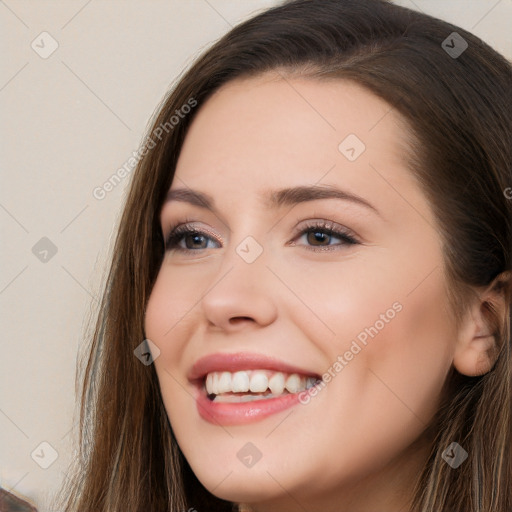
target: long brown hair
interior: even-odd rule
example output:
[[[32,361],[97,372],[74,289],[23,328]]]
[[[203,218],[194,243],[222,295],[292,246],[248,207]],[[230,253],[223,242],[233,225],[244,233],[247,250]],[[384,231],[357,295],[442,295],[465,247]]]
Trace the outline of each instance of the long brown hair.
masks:
[[[81,401],[80,444],[75,472],[64,492],[66,512],[129,512],[201,510],[232,510],[232,505],[210,495],[196,479],[176,442],[164,408],[154,367],[141,364],[132,351],[145,339],[144,322],[145,307],[162,260],[164,248],[158,213],[173,179],[175,167],[186,132],[197,111],[214,91],[231,80],[274,70],[285,76],[307,76],[319,80],[340,78],[355,81],[389,103],[410,124],[410,167],[433,208],[444,248],[444,259],[456,316],[461,313],[472,288],[489,285],[498,276],[511,269],[512,225],[512,202],[504,193],[512,184],[512,157],[511,66],[506,60],[474,35],[450,24],[382,0],[295,0],[271,9],[234,28],[203,55],[180,80],[161,105],[148,133],[152,148],[146,147],[135,171],[119,227],[112,260],[84,374]],[[493,369],[480,377],[466,377],[453,370],[447,382],[442,405],[431,427],[435,437],[431,452],[415,491],[414,510],[421,512],[502,512],[512,509],[512,464],[510,288],[503,286],[507,308],[505,316],[488,304],[495,326],[498,351]],[[441,454],[454,440],[468,451],[468,460],[455,471],[442,461]],[[453,53],[453,31],[468,45],[458,56]],[[198,106],[175,122],[170,118],[193,100]],[[465,47],[457,38],[457,49]],[[164,125],[157,138],[152,135]]]

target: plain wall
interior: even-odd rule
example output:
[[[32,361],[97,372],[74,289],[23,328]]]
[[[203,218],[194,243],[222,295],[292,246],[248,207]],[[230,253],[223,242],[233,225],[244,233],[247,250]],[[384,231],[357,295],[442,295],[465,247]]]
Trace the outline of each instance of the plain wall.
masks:
[[[32,499],[41,512],[50,510],[48,498],[61,485],[72,455],[76,357],[91,306],[97,300],[115,226],[129,180],[129,176],[99,200],[93,195],[136,151],[152,112],[180,72],[209,44],[250,13],[278,3],[270,0],[237,0],[25,1],[8,0],[0,3],[1,38],[4,51],[0,73],[0,102],[2,114],[0,220],[2,243],[0,302],[3,331],[0,365],[0,486]],[[512,0],[401,0],[396,3],[432,14],[471,31],[512,59]],[[47,470],[37,464],[51,461],[52,450],[40,442],[50,443],[59,456]],[[48,58],[43,58],[52,48],[55,39],[59,46]]]

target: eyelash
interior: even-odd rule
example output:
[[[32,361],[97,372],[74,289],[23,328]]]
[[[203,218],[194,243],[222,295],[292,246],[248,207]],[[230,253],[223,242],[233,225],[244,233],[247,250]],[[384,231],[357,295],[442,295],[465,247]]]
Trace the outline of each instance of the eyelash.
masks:
[[[342,243],[324,246],[305,246],[310,250],[317,252],[331,251],[343,246],[355,245],[360,243],[349,230],[331,221],[319,220],[314,221],[307,221],[305,227],[301,227],[300,231],[293,238],[293,242],[288,245],[297,245],[294,241],[309,233],[321,233],[330,237],[334,237],[340,239]],[[175,251],[184,253],[194,251],[201,251],[208,248],[193,249],[183,248],[178,245],[186,235],[197,235],[216,240],[219,243],[221,243],[213,234],[203,230],[192,227],[189,223],[185,223],[172,228],[165,241],[165,251]]]

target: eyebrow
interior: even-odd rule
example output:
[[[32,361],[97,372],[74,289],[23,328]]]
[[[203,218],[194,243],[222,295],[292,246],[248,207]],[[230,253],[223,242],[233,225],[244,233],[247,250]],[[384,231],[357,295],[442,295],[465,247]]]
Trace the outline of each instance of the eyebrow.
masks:
[[[300,203],[322,199],[336,199],[350,201],[370,209],[380,215],[379,211],[370,203],[358,195],[345,191],[333,186],[323,185],[322,186],[315,185],[311,186],[300,186],[271,191],[267,192],[267,205],[271,208],[276,209],[283,206],[293,206]],[[193,205],[210,210],[215,212],[214,200],[210,195],[188,188],[178,188],[169,191],[165,201],[175,201],[186,202]]]

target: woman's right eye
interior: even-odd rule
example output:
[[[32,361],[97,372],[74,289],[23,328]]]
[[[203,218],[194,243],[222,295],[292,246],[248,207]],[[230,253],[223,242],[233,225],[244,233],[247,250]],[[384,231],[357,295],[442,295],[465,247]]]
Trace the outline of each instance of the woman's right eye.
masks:
[[[208,249],[218,247],[214,244],[220,245],[220,242],[207,233],[204,232],[196,228],[191,228],[185,225],[182,225],[172,230],[166,239],[165,244],[166,251],[184,251]]]

